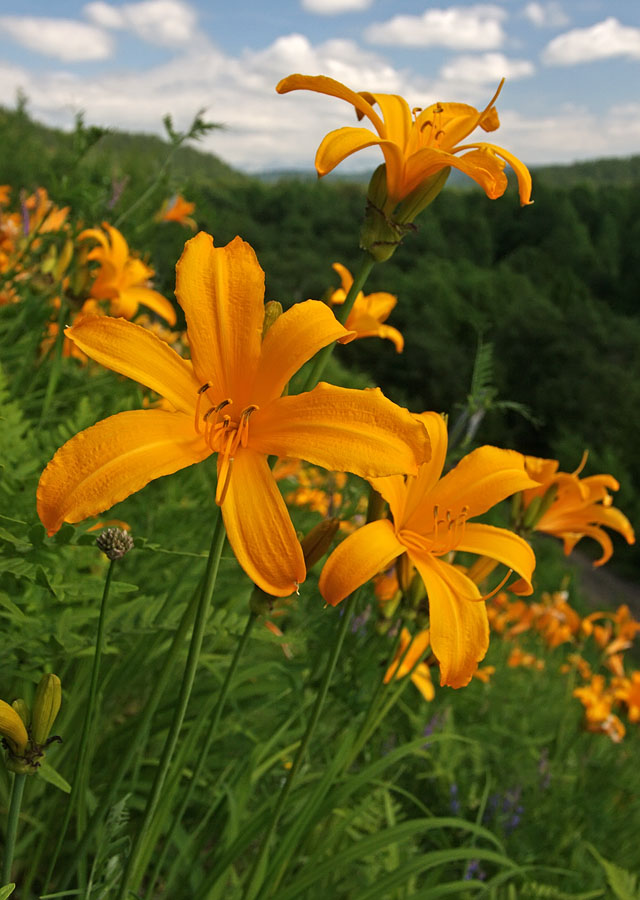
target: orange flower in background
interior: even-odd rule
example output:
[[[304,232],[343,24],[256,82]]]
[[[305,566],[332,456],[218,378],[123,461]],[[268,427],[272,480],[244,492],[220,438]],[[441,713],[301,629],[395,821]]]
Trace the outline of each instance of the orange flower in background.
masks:
[[[24,204],[28,215],[28,233],[39,232],[40,234],[60,230],[66,219],[70,207],[59,208],[49,199],[47,190],[42,187],[38,187],[34,194],[27,198]]]
[[[169,200],[164,203],[157,217],[159,221],[174,221],[191,229],[196,230],[197,225],[195,221],[191,216],[195,209],[195,203],[186,201],[181,194],[177,194]]]
[[[400,679],[411,673],[411,680],[428,702],[434,699],[435,692],[430,673],[430,669],[426,662],[418,662],[428,649],[430,641],[429,634],[429,629],[424,629],[412,638],[409,630],[403,627],[400,642],[393,660],[386,673],[384,679],[385,684],[394,679]]]
[[[0,185],[0,206],[7,204],[9,200],[11,192],[11,187],[8,185]]]
[[[448,443],[446,425],[442,417],[435,413],[425,413],[419,417],[429,432],[432,448],[432,459],[421,466],[417,478],[397,476],[370,480],[373,486],[389,504],[394,521],[380,520],[367,524],[344,540],[329,557],[320,577],[319,587],[327,603],[336,605],[352,592],[405,554],[418,571],[424,583],[429,599],[431,645],[440,665],[441,684],[459,688],[468,683],[488,647],[489,631],[486,607],[477,585],[447,559],[453,551],[485,555],[504,564],[522,575],[519,593],[532,593],[531,578],[535,564],[534,552],[523,539],[508,530],[469,521],[512,494],[534,484],[526,473],[522,454],[489,446],[481,447],[464,457],[455,468],[442,477]]]
[[[545,668],[545,662],[531,653],[523,651],[520,647],[514,647],[510,653],[506,664],[511,668],[520,667],[534,668],[540,671]]]
[[[383,324],[397,303],[397,296],[384,292],[377,292],[367,295],[360,291],[357,296],[351,311],[345,323],[345,327],[356,332],[356,338],[375,337],[385,338],[392,341],[398,353],[402,352],[404,347],[404,338],[398,330],[390,326]],[[332,292],[328,301],[331,306],[343,304],[353,283],[353,277],[347,268],[339,263],[334,263],[333,267],[341,279],[341,287]]]
[[[139,258],[130,256],[128,245],[124,237],[116,228],[105,222],[102,230],[95,228],[85,230],[78,235],[78,240],[95,239],[99,244],[88,253],[88,259],[98,261],[100,265],[91,288],[91,298],[98,300],[105,300],[109,302],[111,315],[132,319],[136,314],[140,305],[144,305],[163,318],[171,325],[176,324],[176,314],[173,305],[162,295],[148,286],[149,279],[154,275],[154,270],[143,263]]]
[[[527,472],[538,483],[537,487],[524,491],[522,497],[525,514],[525,523],[530,518],[530,524],[535,530],[551,534],[563,540],[565,554],[569,554],[583,537],[591,537],[599,543],[602,549],[602,556],[594,562],[594,566],[600,566],[607,562],[613,553],[613,546],[604,526],[619,532],[632,545],[635,541],[635,535],[630,522],[622,512],[612,506],[612,498],[608,490],[619,490],[619,483],[610,475],[604,474],[578,478],[583,464],[573,473],[558,472],[558,461],[526,456],[525,461]]]
[[[407,412],[386,399],[379,390],[359,391],[319,384],[313,391],[293,396],[281,396],[292,375],[323,346],[352,337],[324,303],[312,300],[294,305],[277,319],[262,339],[264,311],[264,274],[251,247],[238,237],[225,247],[214,248],[211,236],[201,233],[187,243],[177,267],[176,295],[185,313],[191,360],[186,360],[149,331],[123,319],[88,315],[65,332],[83,352],[102,364],[149,387],[164,397],[172,409],[147,409],[119,413],[78,434],[59,449],[41,476],[37,494],[39,515],[50,536],[66,521],[75,522],[102,512],[159,477],[218,454],[216,502],[221,506],[228,538],[241,566],[253,581],[270,595],[290,595],[306,577],[303,551],[267,460],[268,455],[299,457],[329,469],[347,470],[364,477],[400,472],[415,472],[430,450],[426,429]]]
[[[521,205],[530,203],[531,179],[528,169],[519,159],[500,147],[482,142],[462,143],[478,126],[487,132],[496,130],[500,123],[494,104],[502,87],[503,81],[488,105],[481,111],[462,103],[436,103],[424,109],[411,109],[405,100],[397,95],[354,91],[330,77],[293,74],[280,81],[275,89],[280,93],[303,89],[339,98],[353,105],[359,118],[367,118],[375,130],[359,127],[344,127],[331,132],[323,139],[316,154],[315,165],[319,176],[325,175],[351,154],[365,148],[379,145],[385,160],[388,197],[388,212],[432,176],[448,167],[457,168],[481,185],[488,197],[494,199],[501,196],[506,189],[505,162],[517,173]],[[377,103],[381,116],[373,108]]]
[[[614,679],[612,686],[615,699],[624,703],[627,707],[627,713],[630,722],[636,722],[640,721],[640,671],[633,671],[630,677],[622,677]]]
[[[573,695],[579,698],[585,710],[585,723],[587,730],[598,733],[604,733],[615,743],[620,742],[626,733],[624,725],[617,715],[613,714],[612,707],[616,700],[615,692],[605,681],[603,675],[594,675],[589,684],[574,690]]]

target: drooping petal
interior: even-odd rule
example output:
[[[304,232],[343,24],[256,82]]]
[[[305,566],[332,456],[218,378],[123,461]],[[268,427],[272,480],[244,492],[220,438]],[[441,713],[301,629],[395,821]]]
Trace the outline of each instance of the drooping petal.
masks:
[[[397,304],[397,297],[387,292],[375,292],[366,296],[363,308],[368,314],[372,316],[380,322],[384,322]]]
[[[388,520],[379,520],[365,525],[347,537],[330,555],[323,568],[319,581],[319,589],[325,601],[334,607],[359,587],[366,583],[378,573],[383,570],[396,558],[405,552],[405,548],[396,538],[393,526]]]
[[[293,396],[279,398],[257,412],[251,417],[250,446],[258,452],[286,457],[297,457],[331,470],[352,472],[365,478],[402,473],[416,473],[419,465],[429,453],[429,439],[425,429],[410,413],[389,401],[379,389],[360,391],[320,383],[313,391]]]
[[[364,313],[351,312],[353,313],[348,317],[346,325],[355,332],[355,337],[359,339],[371,337],[377,337],[383,339],[388,339],[393,342],[397,352],[402,352],[404,345],[404,340],[402,335],[397,329],[382,323],[371,315]]]
[[[477,586],[451,565],[428,554],[420,554],[413,550],[409,554],[421,576],[427,591],[429,603],[431,645],[440,665],[441,685],[448,685],[455,688],[462,687],[469,683],[478,664],[485,656],[489,642],[489,627],[485,603],[476,599],[480,596]],[[476,600],[468,599],[475,595]]]
[[[430,500],[442,510],[450,510],[453,515],[461,513],[463,508],[467,506],[466,518],[472,518],[483,513],[504,499],[519,491],[537,486],[525,471],[523,455],[516,451],[503,449],[485,445],[473,451],[462,459],[455,467],[442,478],[430,496]]]
[[[153,479],[170,474],[204,459],[211,454],[211,450],[194,431],[192,418],[182,413],[159,410],[139,410],[120,413],[106,419],[74,436],[58,450],[42,474],[37,491],[37,507],[39,516],[49,535],[55,534],[64,521],[75,523],[106,510],[142,488]]]
[[[381,143],[382,139],[367,129],[350,126],[346,126],[328,133],[321,142],[316,153],[315,166],[319,176],[322,177],[330,172],[347,157],[358,151]]]
[[[176,296],[185,313],[190,347],[194,369],[201,384],[208,382],[212,387],[213,398],[221,400],[229,398],[241,409],[250,402],[249,390],[253,382],[260,352],[264,311],[264,274],[250,245],[237,237],[223,248],[214,247],[212,236],[201,232],[185,244],[185,248],[176,268]]]
[[[536,563],[535,556],[531,547],[525,540],[509,530],[479,523],[469,523],[465,526],[461,540],[457,545],[456,550],[463,552],[469,552],[494,559],[517,572],[526,583],[526,590],[519,589],[518,594],[531,594],[533,590],[531,583],[532,576]]]
[[[597,567],[605,564],[611,557],[613,553],[613,544],[609,534],[600,527],[589,525],[580,526],[580,531],[568,531],[563,533],[555,531],[552,533],[563,540],[564,553],[568,556],[583,537],[590,537],[598,543],[602,550],[602,554],[600,558],[594,561],[593,565]]]
[[[241,449],[235,455],[226,495],[222,504],[222,512],[229,542],[241,566],[250,578],[267,593],[276,596],[289,596],[305,580],[306,572],[302,549],[285,504],[265,457],[248,449]]]
[[[329,307],[320,301],[308,300],[294,305],[280,316],[269,329],[262,344],[262,349],[256,372],[254,386],[251,394],[252,402],[259,406],[280,396],[285,386],[298,369],[319,350],[337,340],[347,341],[356,336],[340,324]]]
[[[432,681],[429,667],[422,662],[411,675],[411,681],[418,689],[424,698],[429,702],[433,700],[435,696],[435,689]]]
[[[293,74],[280,81],[276,87],[276,91],[281,94],[300,89],[308,90],[342,99],[354,106],[356,111],[370,120],[380,135],[384,137],[384,124],[373,108],[370,102],[360,93],[355,92],[336,80],[326,76],[307,76],[299,74]]]
[[[138,305],[143,305],[150,309],[165,320],[171,326],[175,325],[177,320],[176,313],[173,304],[158,292],[152,289],[144,287],[129,287],[120,292],[120,302],[133,302],[137,311]]]
[[[87,315],[80,318],[65,333],[84,353],[102,365],[139,382],[160,394],[178,409],[193,416],[199,385],[190,362],[181,358],[171,347],[150,331],[126,320],[103,316]]]

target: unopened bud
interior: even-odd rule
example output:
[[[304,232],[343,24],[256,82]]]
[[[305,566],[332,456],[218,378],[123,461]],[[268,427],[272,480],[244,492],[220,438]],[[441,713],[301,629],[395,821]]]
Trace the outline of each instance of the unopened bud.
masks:
[[[407,553],[402,553],[396,560],[396,573],[399,586],[403,594],[406,596],[410,589],[415,569]]]
[[[448,178],[450,171],[450,167],[445,167],[426,179],[406,197],[400,203],[393,215],[394,220],[399,223],[411,223],[429,205],[434,201],[443,188]]]
[[[40,746],[46,743],[61,706],[61,682],[56,674],[44,674],[38,685],[33,706],[31,728],[31,736],[34,744]]]
[[[366,524],[383,518],[384,510],[384,499],[378,492],[371,488],[369,496],[366,519]]]
[[[134,544],[132,537],[127,531],[116,527],[109,527],[96,538],[96,543],[99,549],[112,561],[120,559],[133,548]]]
[[[338,530],[340,522],[338,518],[325,519],[312,528],[300,541],[304,557],[305,564],[307,573],[319,561],[329,549]]]
[[[281,303],[277,301],[268,301],[265,305],[262,335],[262,341],[271,327],[283,312],[283,308]]]
[[[26,749],[29,739],[25,725],[22,719],[16,710],[4,701],[0,700],[0,733],[5,740],[11,754],[21,756]]]
[[[72,259],[74,250],[74,243],[69,239],[67,239],[58,257],[57,263],[54,272],[54,276],[58,279],[60,279],[66,271]]]
[[[24,699],[20,698],[12,702],[11,707],[18,713],[26,728],[28,728],[30,724],[30,711]]]

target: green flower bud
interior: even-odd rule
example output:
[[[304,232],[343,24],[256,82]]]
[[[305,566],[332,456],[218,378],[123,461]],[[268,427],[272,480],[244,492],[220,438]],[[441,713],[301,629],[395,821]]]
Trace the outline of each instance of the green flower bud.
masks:
[[[12,702],[11,706],[18,714],[22,720],[26,728],[28,728],[30,724],[30,711],[24,699],[20,698]]]
[[[263,341],[268,331],[283,312],[283,308],[281,303],[277,301],[268,301],[265,306],[262,335],[262,339]]]
[[[61,706],[61,682],[57,675],[51,674],[44,674],[38,685],[33,706],[31,728],[31,735],[33,743],[40,746],[46,743]]]

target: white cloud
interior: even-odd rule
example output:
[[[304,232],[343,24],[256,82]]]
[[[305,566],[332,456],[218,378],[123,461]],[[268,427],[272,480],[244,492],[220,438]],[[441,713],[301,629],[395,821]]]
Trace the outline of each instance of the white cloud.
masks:
[[[11,37],[22,46],[30,50],[68,62],[107,59],[112,53],[113,47],[111,37],[100,28],[70,19],[23,16],[0,16],[0,31]]]
[[[106,28],[129,30],[142,39],[150,43],[166,46],[185,44],[193,39],[196,31],[197,16],[193,8],[181,0],[146,0],[136,3],[126,3],[118,6],[99,0],[95,0],[84,7],[85,14],[95,23]]]
[[[385,22],[374,23],[365,30],[365,37],[369,42],[387,45],[420,46],[429,46],[436,45],[459,49],[492,49],[501,46],[505,39],[502,23],[508,14],[501,6],[483,4],[465,7],[451,7],[444,9],[428,9],[421,15],[398,15]]]
[[[308,12],[324,15],[328,15],[344,13],[354,11],[361,11],[369,8],[374,0],[301,0],[301,7]]]
[[[543,52],[542,59],[547,65],[570,65],[619,56],[625,56],[640,60],[640,28],[624,26],[616,19],[611,17],[590,27],[572,30],[556,37],[549,43]]]
[[[441,77],[448,81],[475,83],[498,83],[503,77],[510,81],[530,76],[535,72],[535,66],[528,60],[510,59],[499,53],[487,53],[480,56],[465,55],[453,58],[441,68],[440,73]]]
[[[406,98],[410,107],[424,107],[437,100],[466,102],[483,109],[495,87],[493,54],[480,55],[473,60],[473,81],[467,81],[470,70],[458,64],[429,81],[404,69],[396,69],[377,53],[340,39],[313,45],[305,36],[293,34],[281,37],[263,50],[232,56],[211,45],[177,53],[171,61],[148,69],[77,75],[62,69],[30,73],[27,68],[0,64],[0,104],[14,105],[16,88],[22,88],[29,99],[28,108],[36,119],[60,127],[72,127],[74,114],[83,109],[87,123],[162,134],[162,116],[171,112],[177,129],[187,127],[195,111],[204,106],[206,118],[224,124],[227,129],[209,134],[200,145],[242,171],[257,171],[273,168],[311,168],[317,146],[328,131],[358,122],[350,104],[305,90],[278,97],[274,87],[282,77],[296,71],[329,74],[354,89],[397,93]],[[555,106],[551,115],[528,119],[525,109],[515,112],[508,82],[498,102],[501,126],[495,141],[529,164],[635,153],[640,143],[640,103],[605,110]],[[373,170],[382,157],[376,147],[347,159],[338,170]],[[507,60],[508,65],[523,64],[524,60]]]
[[[544,3],[534,2],[529,2],[523,10],[523,15],[536,26],[540,27],[559,28],[568,25],[570,20],[558,2],[548,2]]]

